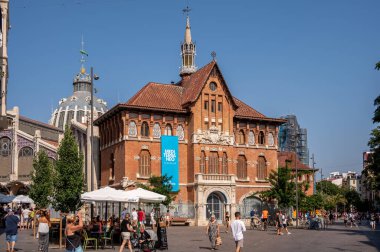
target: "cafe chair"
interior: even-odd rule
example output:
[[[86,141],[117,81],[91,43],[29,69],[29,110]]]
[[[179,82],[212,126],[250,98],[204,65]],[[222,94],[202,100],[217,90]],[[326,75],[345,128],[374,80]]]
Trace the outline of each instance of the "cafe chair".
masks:
[[[83,249],[86,250],[86,248],[87,248],[90,243],[92,245],[89,245],[97,250],[98,248],[98,240],[99,239],[95,238],[88,237],[88,234],[87,233],[84,229],[83,231],[83,236],[84,240]]]

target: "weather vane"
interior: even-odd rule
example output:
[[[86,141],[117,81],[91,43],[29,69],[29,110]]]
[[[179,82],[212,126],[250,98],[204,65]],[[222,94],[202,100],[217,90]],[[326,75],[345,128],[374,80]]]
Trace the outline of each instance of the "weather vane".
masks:
[[[84,43],[83,34],[82,36],[81,45],[81,49],[80,51],[81,55],[81,59],[80,61],[82,65],[81,69],[84,69],[84,64],[86,61],[84,56],[87,56],[88,58],[88,54],[84,49]]]
[[[212,50],[211,55],[213,59],[214,62],[216,57],[216,53],[214,50],[213,52]]]
[[[188,17],[189,13],[191,10],[188,5],[187,7],[183,9],[183,13],[185,14],[185,12]]]

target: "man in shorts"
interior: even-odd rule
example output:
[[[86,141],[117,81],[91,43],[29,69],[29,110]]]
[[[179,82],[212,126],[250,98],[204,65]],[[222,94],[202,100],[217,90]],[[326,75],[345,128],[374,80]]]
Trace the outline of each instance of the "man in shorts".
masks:
[[[5,228],[7,247],[7,251],[12,252],[16,251],[14,249],[17,238],[18,224],[20,221],[18,217],[14,215],[13,211],[11,209],[6,216],[5,219]]]
[[[235,251],[237,252],[241,252],[242,251],[244,238],[243,234],[246,230],[245,224],[241,220],[241,216],[240,212],[235,212],[235,220],[231,223],[232,234],[235,241],[236,249]]]
[[[263,224],[262,226],[262,230],[263,230],[267,227],[268,223],[267,224],[268,218],[268,213],[269,213],[267,209],[265,208],[262,212],[262,220],[261,220]]]

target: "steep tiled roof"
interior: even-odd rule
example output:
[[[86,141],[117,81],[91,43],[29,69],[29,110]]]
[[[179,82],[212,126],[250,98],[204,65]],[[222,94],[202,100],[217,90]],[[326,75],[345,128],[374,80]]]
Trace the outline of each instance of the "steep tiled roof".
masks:
[[[295,170],[295,153],[291,152],[278,152],[278,163],[279,167],[285,167],[287,162],[288,162],[288,168],[290,168],[293,170]],[[302,163],[301,162],[297,156],[297,168],[300,170],[313,170],[313,169],[306,165]]]
[[[179,84],[181,86],[185,88],[185,91],[183,95],[182,104],[185,104],[190,103],[195,101],[201,92],[203,87],[209,76],[211,71],[215,65],[216,63],[215,61],[211,61],[211,62],[200,69],[191,75],[184,78]]]
[[[235,102],[238,107],[235,114],[238,117],[248,117],[261,118],[265,118],[265,116],[254,109],[240,100],[235,97],[233,97],[233,98]]]
[[[146,85],[137,93],[123,105],[127,107],[161,109],[181,112],[185,112],[187,111],[181,107],[182,99],[181,101],[183,90],[184,88],[180,86],[171,84],[163,84],[151,82]]]

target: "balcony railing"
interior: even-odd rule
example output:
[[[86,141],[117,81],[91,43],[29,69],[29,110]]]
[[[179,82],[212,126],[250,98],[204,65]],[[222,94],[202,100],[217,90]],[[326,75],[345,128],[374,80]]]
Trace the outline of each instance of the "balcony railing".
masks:
[[[198,183],[204,182],[207,183],[226,183],[230,184],[231,183],[235,183],[236,178],[235,175],[227,174],[195,174],[195,178]]]

